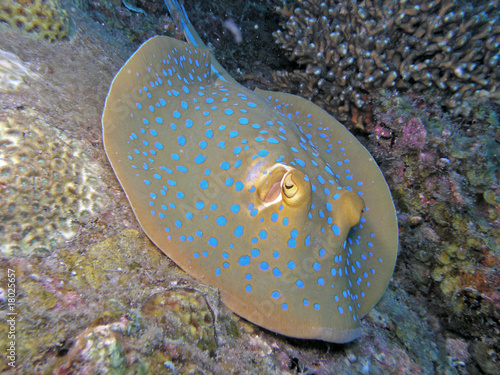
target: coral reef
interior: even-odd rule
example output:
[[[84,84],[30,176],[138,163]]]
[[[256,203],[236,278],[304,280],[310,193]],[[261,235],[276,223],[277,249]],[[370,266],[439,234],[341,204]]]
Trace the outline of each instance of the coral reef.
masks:
[[[5,0],[0,3],[0,24],[7,24],[14,28],[17,28],[34,35],[49,42],[53,42],[61,40],[68,40],[72,32],[72,21],[58,0]]]
[[[393,94],[387,92],[372,104],[377,108],[374,123],[367,123],[366,132],[372,137],[363,140],[387,174],[400,213],[401,253],[393,280],[385,296],[364,320],[362,338],[348,345],[331,345],[316,341],[295,340],[268,332],[237,317],[219,303],[219,295],[185,275],[138,230],[139,226],[105,158],[100,141],[99,115],[112,77],[135,48],[130,41],[141,42],[159,29],[176,31],[169,18],[152,12],[141,0],[129,1],[149,13],[132,13],[116,0],[90,1],[86,14],[76,7],[73,14],[80,33],[69,43],[45,43],[8,28],[0,28],[0,48],[14,52],[41,77],[29,83],[29,88],[1,93],[2,141],[7,117],[29,126],[38,134],[54,134],[50,142],[64,148],[78,145],[66,137],[83,139],[87,157],[74,159],[102,178],[107,186],[101,191],[107,204],[88,220],[79,220],[78,234],[48,253],[35,251],[26,256],[0,254],[0,280],[7,280],[7,269],[16,270],[16,369],[7,366],[6,350],[0,351],[0,373],[10,374],[60,373],[68,374],[104,372],[118,374],[315,374],[350,373],[498,374],[500,329],[498,325],[498,224],[499,220],[498,155],[498,109],[485,102],[473,102],[470,118],[453,122],[441,112],[439,95]],[[240,1],[193,1],[186,5],[201,4],[197,13],[208,38],[231,65],[261,74],[269,60],[254,54],[263,32],[274,27],[274,20],[257,11],[272,0]],[[225,17],[224,8],[242,27],[244,45],[235,46],[230,35],[217,35]],[[0,282],[0,332],[7,332],[7,283]],[[11,193],[0,183],[0,205]],[[252,10],[241,21],[240,14],[246,2]],[[8,347],[7,334],[1,334],[0,348]],[[151,302],[167,294],[163,307]],[[259,28],[251,38],[247,31],[258,24]],[[8,165],[0,145],[2,167]],[[26,115],[25,122],[16,119]]]
[[[446,120],[435,97],[414,95],[406,98],[386,92],[377,101],[375,122],[366,127],[373,142],[369,147],[377,159],[381,160],[382,168],[389,171],[387,179],[400,212],[399,216],[402,248],[398,279],[413,281],[403,287],[430,297],[430,307],[437,315],[445,317],[444,322],[447,329],[469,338],[491,340],[499,331],[500,294],[498,293],[500,264],[500,180],[499,145],[500,129],[497,106],[473,101],[472,112],[473,121],[460,124]]]
[[[453,115],[468,115],[471,109],[470,98],[492,98],[498,102],[500,98],[500,73],[497,68],[500,55],[500,34],[498,1],[486,2],[475,5],[469,2],[455,2],[440,0],[422,2],[415,0],[406,1],[380,0],[348,1],[298,0],[290,7],[284,6],[277,9],[285,18],[282,29],[274,33],[276,41],[300,67],[292,72],[282,71],[275,73],[274,78],[276,84],[280,89],[306,97],[336,115],[341,122],[353,118],[362,128],[361,117],[356,116],[359,111],[370,111],[370,101],[378,88],[391,88],[421,92],[433,87],[445,92],[442,103]]]
[[[15,54],[0,49],[0,92],[15,91],[19,87],[25,86],[25,81],[30,78],[34,78],[38,76],[31,72],[25,64],[23,64]]]
[[[3,198],[0,202],[0,253],[21,255],[33,252],[50,252],[57,244],[74,237],[82,223],[88,220],[105,205],[100,191],[102,181],[95,175],[96,167],[92,166],[82,143],[71,139],[45,122],[43,116],[33,110],[20,108],[0,112],[0,190]]]

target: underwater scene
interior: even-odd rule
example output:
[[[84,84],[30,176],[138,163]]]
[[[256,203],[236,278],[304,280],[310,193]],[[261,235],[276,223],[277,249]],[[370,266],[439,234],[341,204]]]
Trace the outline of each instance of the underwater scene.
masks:
[[[500,375],[500,5],[498,0],[459,1],[371,0],[0,0],[0,373],[9,374],[395,374]]]

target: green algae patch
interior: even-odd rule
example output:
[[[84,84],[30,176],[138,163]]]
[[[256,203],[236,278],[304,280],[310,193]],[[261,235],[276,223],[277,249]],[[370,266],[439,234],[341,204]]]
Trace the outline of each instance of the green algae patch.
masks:
[[[156,268],[159,264],[161,258],[164,258],[159,251],[147,238],[147,237],[132,229],[124,229],[116,236],[107,239],[89,248],[85,255],[85,259],[74,255],[70,257],[78,275],[87,283],[92,287],[97,289],[102,287],[105,282],[110,279],[116,280],[119,284],[123,286],[129,283],[131,276],[129,272],[140,270],[144,265],[148,268]]]
[[[216,341],[214,325],[215,318],[212,310],[209,306],[203,294],[196,290],[176,288],[162,293],[157,294],[151,297],[142,308],[142,313],[146,319],[153,322],[163,329],[167,335],[172,335],[171,340],[179,340],[194,343],[201,349],[213,352],[216,348]]]

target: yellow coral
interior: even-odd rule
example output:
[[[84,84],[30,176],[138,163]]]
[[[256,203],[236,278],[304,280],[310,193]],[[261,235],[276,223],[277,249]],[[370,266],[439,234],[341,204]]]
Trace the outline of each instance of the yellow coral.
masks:
[[[8,254],[38,251],[48,252],[59,242],[70,239],[75,236],[81,223],[84,222],[103,206],[103,200],[99,192],[101,184],[99,179],[94,176],[95,166],[90,166],[80,142],[68,139],[65,135],[46,124],[37,112],[30,110],[16,110],[0,113],[0,195],[0,253]]]
[[[28,33],[32,33],[40,38],[50,42],[54,42],[60,40],[68,40],[71,32],[71,21],[66,11],[63,9],[58,0],[2,0],[0,3],[0,24],[5,23],[14,28],[20,29]]]

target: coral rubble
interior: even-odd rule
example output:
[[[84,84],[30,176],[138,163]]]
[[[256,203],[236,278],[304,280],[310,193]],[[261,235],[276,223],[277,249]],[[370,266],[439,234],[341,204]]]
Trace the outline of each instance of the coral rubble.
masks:
[[[60,40],[68,40],[71,35],[72,22],[66,11],[61,5],[59,0],[3,0],[0,4],[0,24],[7,24],[14,28],[17,28],[34,35],[49,42],[54,42]]]
[[[500,34],[498,1],[486,2],[475,5],[469,2],[456,2],[440,0],[426,1],[365,0],[361,1],[315,0],[298,0],[290,7],[279,7],[277,11],[286,17],[283,29],[273,33],[277,43],[288,52],[290,60],[297,62],[301,68],[291,72],[281,71],[274,74],[274,80],[278,87],[292,93],[300,94],[336,114],[339,120],[344,121],[356,116],[358,110],[367,111],[374,91],[380,88],[393,88],[418,92],[434,87],[445,92],[446,96],[441,103],[454,115],[467,115],[471,108],[468,98],[490,98],[500,101],[500,72],[497,67],[500,56]]]
[[[21,255],[33,252],[50,252],[55,245],[75,236],[81,223],[93,216],[104,204],[100,191],[102,182],[94,175],[96,167],[91,165],[82,143],[68,138],[65,134],[51,127],[38,112],[28,109],[13,109],[0,112],[0,190],[3,197],[0,201],[0,253]]]

